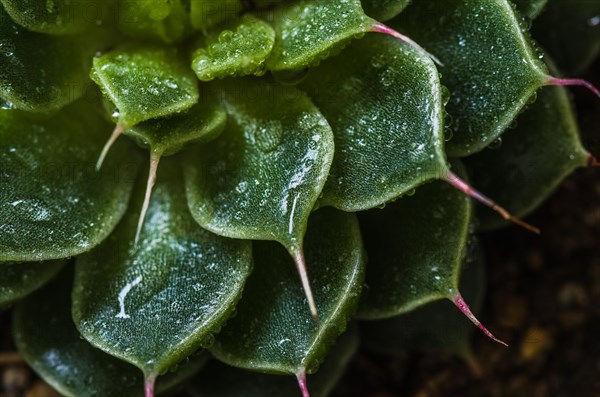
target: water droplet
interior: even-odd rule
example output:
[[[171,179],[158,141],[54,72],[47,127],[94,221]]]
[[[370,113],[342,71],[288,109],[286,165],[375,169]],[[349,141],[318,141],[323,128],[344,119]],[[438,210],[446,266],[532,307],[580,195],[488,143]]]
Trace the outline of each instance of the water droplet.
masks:
[[[502,145],[502,139],[503,138],[499,137],[496,139],[488,145],[488,148],[492,150],[494,150],[499,149]]]
[[[282,142],[283,134],[283,130],[280,122],[272,120],[274,121],[269,121],[258,126],[254,132],[254,137],[256,144],[260,150],[266,153],[271,152],[277,149]]]
[[[444,106],[448,103],[451,97],[451,93],[449,89],[446,86],[442,85],[441,88],[441,92],[442,102]]]
[[[444,129],[444,138],[445,142],[446,142],[450,141],[453,137],[454,133],[451,127],[446,126]]]
[[[537,100],[537,92],[535,92],[528,98],[527,103],[529,105],[534,104]]]

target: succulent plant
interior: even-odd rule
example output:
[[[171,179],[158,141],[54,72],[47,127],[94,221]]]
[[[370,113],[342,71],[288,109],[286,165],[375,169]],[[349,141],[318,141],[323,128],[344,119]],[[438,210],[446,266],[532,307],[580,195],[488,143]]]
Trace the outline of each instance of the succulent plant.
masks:
[[[477,319],[468,305],[478,306],[482,293],[483,257],[476,238],[477,231],[498,228],[508,220],[537,231],[517,217],[527,216],[573,170],[596,162],[581,144],[571,101],[564,85],[580,85],[600,93],[585,80],[559,78],[556,67],[529,35],[532,18],[536,39],[554,51],[560,66],[575,74],[586,68],[599,51],[600,2],[595,0],[567,6],[567,0],[450,0],[251,0],[112,0],[0,0],[0,307],[14,304],[13,335],[21,354],[38,374],[65,396],[152,396],[184,383],[193,396],[285,396],[299,393],[287,375],[296,376],[303,395],[327,396],[357,347],[360,328],[365,348],[387,352],[413,347],[441,348],[468,356],[468,334],[475,326],[500,343]],[[557,17],[574,28],[567,49],[552,24]]]

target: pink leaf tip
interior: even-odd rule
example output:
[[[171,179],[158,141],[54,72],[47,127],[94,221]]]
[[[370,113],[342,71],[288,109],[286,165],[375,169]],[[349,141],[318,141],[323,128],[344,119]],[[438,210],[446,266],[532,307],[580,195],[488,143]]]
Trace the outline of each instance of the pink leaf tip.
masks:
[[[302,397],[310,397],[310,394],[308,389],[306,375],[304,369],[297,374],[296,375],[296,376],[300,390],[302,394]]]
[[[504,219],[522,227],[527,230],[535,234],[540,234],[541,232],[539,228],[533,226],[514,216],[505,209],[489,198],[470,186],[467,182],[460,178],[455,174],[449,171],[441,178],[457,189],[500,214]]]
[[[549,77],[547,81],[547,85],[560,86],[582,86],[586,88],[600,98],[600,90],[591,83],[586,80],[582,79],[561,78]]]
[[[144,396],[147,397],[154,397],[154,388],[155,384],[156,376],[149,376],[145,378],[144,385]]]
[[[148,209],[153,188],[156,180],[156,176],[160,159],[160,154],[153,152],[151,154],[149,172],[144,200],[140,214],[137,227],[135,238],[135,243],[137,246],[142,229],[146,215]]]
[[[478,320],[472,312],[468,305],[460,294],[458,294],[454,297],[453,302],[460,311],[488,337],[496,342],[508,347],[508,344],[497,338]]]
[[[373,26],[371,27],[371,31],[388,35],[396,38],[404,42],[409,45],[415,49],[419,52],[425,55],[438,65],[442,67],[444,66],[437,57],[427,51],[417,43],[415,41],[384,24],[379,22],[375,22]]]
[[[595,156],[591,155],[589,155],[588,160],[588,167],[600,167],[600,162],[597,160]]]

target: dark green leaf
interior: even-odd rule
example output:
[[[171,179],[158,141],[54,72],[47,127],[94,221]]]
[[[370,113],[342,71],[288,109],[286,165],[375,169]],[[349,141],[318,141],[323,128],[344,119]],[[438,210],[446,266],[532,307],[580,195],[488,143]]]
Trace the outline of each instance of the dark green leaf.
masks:
[[[30,31],[48,34],[62,35],[79,33],[83,31],[96,26],[99,17],[109,12],[109,1],[98,2],[94,0],[51,0],[47,1],[33,0],[1,0],[1,2],[14,21]]]
[[[119,13],[118,26],[121,31],[135,38],[142,39],[158,39],[165,43],[172,43],[180,40],[191,30],[190,21],[190,15],[188,10],[186,10],[185,0],[127,0],[125,1],[119,1]],[[196,4],[199,0],[195,0],[191,2]]]
[[[363,344],[368,350],[383,354],[400,354],[406,351],[416,350],[433,351],[449,351],[468,360],[472,358],[469,340],[475,328],[450,301],[444,299],[426,304],[412,312],[384,320],[361,322],[361,337]],[[483,252],[475,245],[468,248],[470,252],[466,257],[461,271],[462,275],[460,286],[466,300],[472,303],[473,312],[477,312],[482,305],[484,292],[484,263]]]
[[[50,118],[43,120],[35,119],[15,110],[0,110],[0,204],[0,261],[34,261],[70,257],[89,250],[107,237],[125,212],[139,164],[139,158],[136,152],[126,152],[127,146],[123,144],[117,146],[113,157],[102,172],[95,172],[94,163],[109,126],[98,112],[95,105],[86,101],[79,101]]]
[[[7,304],[22,298],[40,287],[53,277],[64,265],[64,261],[52,261],[43,263],[0,263],[0,307]]]
[[[359,0],[332,1],[328,0],[302,0],[287,6],[278,8],[273,15],[273,24],[276,34],[276,40],[272,55],[268,62],[268,69],[275,71],[299,69],[314,65],[338,51],[352,39],[357,38],[373,28],[375,21],[364,14]]]
[[[253,79],[241,79],[221,83],[223,101],[229,113],[229,119],[226,129],[219,138],[195,151],[188,152],[185,170],[187,194],[191,211],[197,221],[204,227],[220,235],[236,238],[278,241],[291,250],[300,250],[308,217],[321,191],[328,173],[333,154],[333,138],[330,127],[314,105],[304,94],[292,87],[286,87]]]
[[[535,102],[518,119],[518,124],[516,128],[505,133],[498,147],[488,149],[465,160],[474,184],[504,203],[507,209],[519,217],[525,216],[533,210],[556,189],[563,179],[575,169],[586,165],[590,154],[583,148],[579,138],[577,123],[565,87],[549,87],[540,91]],[[495,216],[486,208],[478,208],[478,218],[482,229],[493,229],[506,224],[500,217]]]
[[[448,87],[452,95],[446,108],[454,120],[454,136],[447,144],[448,155],[462,156],[477,152],[492,142],[508,127],[532,94],[541,86],[547,83],[546,69],[531,46],[520,22],[508,0],[490,0],[483,3],[479,0],[432,0],[413,2],[400,16],[396,23],[406,28],[411,37],[437,56],[444,62],[442,84]]]
[[[124,134],[133,138],[141,144],[149,147],[151,151],[160,155],[168,155],[176,152],[186,145],[195,142],[207,142],[217,137],[224,129],[227,117],[225,110],[215,101],[213,95],[205,98],[188,110],[169,117],[158,118],[145,121],[126,130]]]
[[[29,111],[48,112],[59,109],[74,101],[82,95],[88,86],[87,76],[91,63],[87,58],[89,50],[93,51],[93,44],[87,43],[88,47],[92,47],[84,50],[82,43],[73,37],[55,37],[31,32],[13,22],[0,4],[0,63],[2,72],[0,74],[0,98],[7,102],[2,108],[13,107]]]
[[[198,101],[199,97],[197,80],[180,55],[175,49],[163,47],[136,47],[127,49],[116,50],[94,58],[91,76],[118,110],[116,116],[123,127],[128,128],[149,119],[167,116],[190,108]]]
[[[533,25],[532,34],[553,57],[561,69],[569,73],[578,74],[590,66],[600,52],[600,0],[592,0],[579,1],[567,0],[551,0],[546,9]]]
[[[424,182],[442,176],[447,170],[443,148],[443,117],[442,92],[436,68],[430,59],[394,38],[372,35],[354,43],[339,56],[328,60],[311,71],[302,85],[331,124],[335,139],[335,154],[330,173],[319,205],[331,205],[349,211],[363,210],[381,205],[413,189]]]
[[[244,296],[237,309],[237,316],[229,321],[218,337],[211,350],[219,360],[231,365],[267,373],[289,374],[310,373],[315,371],[334,339],[344,330],[357,302],[363,280],[364,259],[358,223],[354,215],[340,212],[333,209],[323,209],[316,212],[311,218],[306,239],[306,251],[308,270],[313,282],[320,318],[316,322],[306,309],[306,303],[292,268],[292,261],[287,253],[280,246],[265,242],[255,242],[255,270],[249,280]]]
[[[469,228],[472,218],[472,204],[468,197],[448,184],[441,181],[437,181],[418,188],[413,197],[406,197],[386,206],[384,210],[374,210],[360,214],[361,229],[365,238],[365,245],[370,257],[365,289],[358,317],[365,319],[379,319],[395,316],[412,310],[429,302],[445,298],[453,298],[457,293],[461,265],[465,256],[470,233]],[[457,165],[458,169],[463,174],[463,169]]]
[[[188,388],[193,397],[297,397],[299,393],[297,382],[289,377],[255,373],[225,365],[217,361],[209,363],[199,376],[195,378],[193,382]],[[324,397],[328,396],[343,374],[350,360],[358,348],[358,335],[356,327],[352,327],[337,340],[326,359],[319,369],[318,373],[307,378],[311,391],[311,397]],[[235,382],[230,381],[235,378]]]
[[[138,213],[130,213],[106,242],[91,253],[78,257],[73,298],[73,314],[77,326],[85,338],[95,346],[142,369],[148,380],[166,370],[201,346],[208,344],[212,336],[229,316],[241,294],[244,283],[250,272],[252,263],[250,243],[216,236],[199,227],[190,216],[176,162],[167,160],[159,173],[157,186],[151,200],[146,221],[137,245],[133,243]]]
[[[210,38],[204,47],[195,51],[193,55],[192,68],[201,81],[210,81],[216,78],[222,78],[230,76],[261,75],[265,73],[265,62],[271,53],[275,39],[275,32],[268,23],[253,17],[244,17],[234,30],[224,30],[216,37]]]
[[[134,367],[94,348],[81,337],[74,325],[71,316],[71,278],[69,273],[64,272],[60,278],[17,305],[14,319],[13,332],[17,346],[30,366],[47,382],[65,396],[74,397],[140,397],[144,395],[142,374]],[[207,355],[193,356],[187,365],[180,365],[177,372],[169,374],[159,379],[157,388],[159,392],[173,387],[193,375],[206,361]]]
[[[536,18],[544,9],[549,0],[511,0],[516,5],[518,10],[523,16],[527,18],[532,19]],[[524,19],[523,22],[525,24],[529,24],[528,20]],[[554,2],[555,0],[550,1]]]
[[[366,14],[379,21],[385,21],[389,20],[401,13],[412,0],[362,0],[362,5],[364,9]]]

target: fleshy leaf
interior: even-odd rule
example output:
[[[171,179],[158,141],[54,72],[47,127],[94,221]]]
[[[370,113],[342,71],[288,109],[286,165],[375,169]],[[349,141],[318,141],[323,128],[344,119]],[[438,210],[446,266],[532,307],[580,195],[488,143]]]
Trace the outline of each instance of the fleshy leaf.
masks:
[[[0,5],[0,64],[2,68],[0,75],[0,98],[8,103],[2,107],[13,107],[29,111],[42,112],[50,112],[61,108],[81,97],[88,86],[87,75],[91,64],[86,58],[89,51],[84,50],[81,42],[72,37],[57,37],[31,32],[16,24],[6,13],[2,5]]]
[[[451,352],[463,358],[472,363],[472,354],[469,340],[475,329],[471,323],[460,313],[452,303],[447,300],[442,300],[429,303],[409,313],[379,321],[367,321],[361,323],[361,340],[365,348],[371,351],[383,354],[400,354],[404,352],[414,350]],[[483,303],[484,287],[484,260],[482,251],[475,242],[469,249],[469,253],[462,264],[460,286],[466,300],[473,302],[473,308],[476,313]]]
[[[39,0],[1,0],[1,2],[7,12],[15,22],[30,31],[48,34],[62,35],[79,33],[92,27],[96,26],[97,20],[93,16],[104,15],[108,10],[107,6],[111,1],[98,2],[94,0],[53,0],[42,2]]]
[[[228,366],[215,360],[209,363],[199,376],[194,379],[188,388],[188,392],[194,397],[298,397],[298,386],[295,381],[289,377],[255,373]],[[311,397],[327,397],[344,372],[350,360],[358,348],[358,336],[357,327],[352,327],[336,341],[317,374],[307,377],[311,387]],[[235,382],[230,381],[235,378]]]
[[[129,136],[144,146],[148,146],[151,151],[160,155],[170,155],[177,152],[186,145],[196,142],[207,142],[217,137],[224,129],[227,117],[225,110],[216,102],[214,97],[209,96],[188,110],[171,116],[153,119],[142,122],[124,131],[124,134]]]
[[[267,373],[295,375],[314,372],[325,356],[332,342],[345,328],[358,300],[364,274],[364,258],[359,228],[355,215],[341,212],[333,209],[323,209],[312,214],[306,238],[306,251],[308,270],[313,281],[315,296],[319,311],[319,320],[315,321],[305,308],[306,302],[293,271],[290,257],[281,247],[270,242],[254,242],[255,269],[250,278],[243,299],[237,307],[237,316],[229,321],[218,336],[211,351],[219,360],[234,366]]]
[[[548,81],[546,69],[531,46],[512,5],[506,0],[486,0],[485,5],[479,0],[432,0],[413,2],[395,21],[406,30],[411,37],[444,61],[442,84],[448,87],[452,95],[446,108],[453,119],[453,137],[446,145],[448,154],[452,156],[464,156],[477,152],[495,140],[510,124],[534,92]]]
[[[241,14],[243,10],[242,3],[240,0],[190,0],[191,12],[191,21],[192,25],[195,29],[204,30],[214,26],[219,23],[236,17]]]
[[[223,102],[229,114],[228,126],[218,139],[193,151],[187,153],[185,172],[188,202],[194,218],[205,228],[219,235],[235,238],[279,241],[295,258],[314,314],[314,305],[310,296],[310,287],[303,271],[302,244],[308,217],[313,208],[325,182],[333,156],[333,136],[327,121],[307,96],[293,87],[248,78],[221,82]]]
[[[551,0],[543,13],[535,22],[532,28],[532,34],[551,55],[561,69],[566,72],[578,74],[590,66],[600,53],[600,0],[579,1],[575,3],[571,0]]]
[[[83,336],[95,346],[140,368],[150,381],[201,346],[206,345],[231,313],[240,296],[244,283],[250,272],[252,263],[250,243],[216,236],[199,227],[189,213],[176,160],[166,161],[159,174],[158,182],[151,200],[146,221],[138,244],[134,244],[133,239],[136,231],[137,213],[130,213],[106,242],[91,253],[78,257],[73,298],[73,315],[77,326]]]
[[[82,100],[66,108],[59,113],[47,119],[35,119],[15,110],[0,110],[0,201],[0,261],[36,261],[69,257],[89,250],[107,237],[119,221],[126,209],[140,161],[137,152],[127,152],[125,143],[117,146],[113,157],[104,170],[96,173],[93,163],[110,127],[98,112],[95,104]]]
[[[372,36],[353,43],[340,55],[324,62],[309,73],[302,85],[331,124],[335,139],[335,154],[330,173],[319,203],[350,211],[362,210],[381,205],[406,193],[425,182],[442,176],[447,170],[443,148],[443,115],[442,92],[436,68],[430,59],[392,37]]]
[[[140,39],[158,39],[165,43],[171,43],[179,41],[191,30],[190,21],[190,15],[188,10],[186,10],[185,0],[128,0],[126,1],[119,1],[119,14],[118,25],[120,30],[129,36]]]
[[[193,55],[192,68],[201,81],[210,81],[216,78],[222,78],[231,76],[260,75],[265,73],[265,62],[271,53],[275,39],[275,33],[269,24],[259,19],[248,16],[240,21],[234,31],[224,30],[216,37],[209,39],[206,46],[195,51]]]
[[[278,8],[273,15],[273,23],[276,33],[276,40],[272,55],[267,64],[269,69],[275,71],[300,69],[316,64],[342,48],[353,38],[357,38],[371,29],[375,21],[364,14],[359,0],[332,1],[328,0],[302,0],[287,6]]]
[[[59,280],[53,282],[17,305],[14,318],[13,332],[17,346],[30,366],[48,383],[65,396],[72,397],[116,396],[121,397],[140,397],[144,395],[142,374],[133,366],[117,359],[93,347],[81,337],[75,326],[71,317],[71,279],[70,274],[64,271]],[[176,371],[159,378],[157,388],[159,392],[169,389],[186,380],[204,365],[208,356],[203,354],[194,356],[184,365],[180,365]]]
[[[469,227],[472,220],[472,204],[469,198],[444,182],[438,181],[417,188],[413,197],[405,197],[388,205],[382,210],[373,210],[360,214],[361,230],[365,238],[366,249],[369,254],[369,264],[365,288],[358,315],[361,319],[382,319],[408,312],[431,301],[453,297],[457,293],[461,265],[465,256],[470,232]],[[465,171],[456,162],[455,166],[462,175]]]
[[[184,61],[175,49],[163,47],[137,47],[126,49],[116,50],[94,58],[91,76],[118,110],[117,118],[120,124],[127,128],[131,127],[143,121],[155,118],[167,116],[186,110],[193,106],[199,99],[197,80]]]
[[[366,14],[375,19],[381,21],[385,21],[389,20],[393,18],[399,14],[407,7],[412,0],[362,0],[362,5]]]
[[[0,263],[0,308],[7,304],[22,298],[40,287],[53,277],[64,265],[64,261],[49,261],[51,262],[37,263]]]
[[[558,187],[562,180],[576,168],[586,166],[590,155],[583,147],[579,138],[576,119],[565,87],[548,87],[538,93],[537,100],[518,119],[516,128],[505,133],[498,146],[467,158],[465,162],[474,184],[478,186],[504,203],[508,210],[521,217],[531,212]],[[478,218],[480,222],[480,228],[487,230],[494,229],[506,224],[502,219],[493,215],[487,208],[478,208]]]
[[[549,1],[547,0],[512,0],[515,4],[520,13],[527,18],[532,19],[536,18],[544,9]],[[528,23],[525,19],[524,23]],[[554,2],[555,0],[550,1]],[[578,5],[576,8],[580,6]]]

